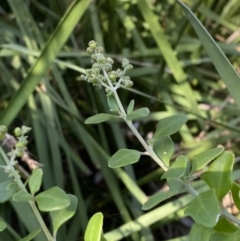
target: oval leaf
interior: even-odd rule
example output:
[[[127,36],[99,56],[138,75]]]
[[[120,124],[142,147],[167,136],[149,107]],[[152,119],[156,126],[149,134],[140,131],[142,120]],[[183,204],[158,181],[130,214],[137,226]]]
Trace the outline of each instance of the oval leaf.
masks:
[[[2,221],[0,221],[0,232],[4,230],[5,230],[6,226],[6,223]]]
[[[28,235],[22,239],[18,241],[29,241],[33,239],[41,230],[42,229],[37,229],[39,230],[36,230],[32,232]]]
[[[118,112],[119,110],[119,108],[115,99],[113,95],[107,97],[108,105],[110,109],[110,111],[114,112]]]
[[[37,192],[38,192],[41,186],[43,173],[42,169],[38,168],[34,169],[34,170],[29,178],[29,182],[28,183],[30,190],[31,194],[33,195]]]
[[[85,120],[85,124],[96,124],[110,120],[115,118],[119,116],[109,114],[101,113],[99,114],[97,114],[88,118]]]
[[[158,139],[162,137],[169,136],[175,133],[180,130],[181,127],[187,122],[188,118],[187,116],[182,114],[177,114],[179,115],[175,115],[168,117],[162,119],[158,122],[157,129],[154,135],[154,139]]]
[[[203,226],[196,223],[192,226],[190,233],[190,237],[189,241],[209,241],[211,236],[214,232],[213,228],[207,228]]]
[[[19,191],[13,195],[13,201],[20,202],[27,202],[33,199],[33,196],[26,191],[25,190],[21,190]]]
[[[216,194],[220,201],[229,191],[232,187],[232,182],[231,175],[234,162],[234,156],[232,153],[225,151],[213,161],[208,170],[208,171],[202,174],[201,177],[210,187],[215,189],[216,190]]]
[[[61,225],[71,218],[75,213],[77,208],[78,202],[78,198],[73,195],[68,194],[68,196],[70,200],[70,205],[63,209],[55,211],[50,212],[50,214],[52,221],[54,233],[54,236],[56,236],[56,234]]]
[[[148,116],[148,115],[150,112],[148,108],[144,107],[145,108],[141,108],[134,111],[127,115],[127,120],[132,120]]]
[[[131,100],[127,108],[127,113],[128,115],[133,112],[134,108],[134,102],[135,104],[134,100]]]
[[[167,136],[162,138],[154,140],[153,145],[153,149],[160,159],[168,166],[169,166],[170,159],[174,153],[175,149],[175,146],[172,140],[169,136]]]
[[[111,168],[116,168],[132,164],[138,162],[140,158],[141,154],[140,152],[136,150],[125,149],[121,149],[115,153],[109,160],[108,162],[108,166]]]
[[[183,177],[186,172],[188,165],[188,158],[186,156],[180,155],[180,157],[179,155],[175,161],[166,172],[162,175],[161,179],[170,179]]]
[[[195,173],[195,172],[200,170],[209,163],[222,153],[224,150],[224,148],[222,147],[217,147],[219,148],[214,148],[210,150],[208,150],[192,157],[192,169],[189,175],[191,175]]]
[[[36,203],[37,201],[38,207],[39,209],[44,212],[48,212],[58,210],[65,208],[70,205],[70,200],[68,196],[63,190],[58,187],[53,187],[39,194],[35,197]]]
[[[240,185],[234,182],[231,189],[232,197],[234,201],[234,203],[237,207],[239,211],[240,209]]]
[[[7,181],[0,183],[0,203],[3,203],[9,200],[17,190],[14,187],[10,181]]]
[[[84,240],[87,241],[99,241],[101,240],[102,232],[103,220],[103,216],[101,212],[94,214],[91,218],[87,226],[87,228],[84,236]]]
[[[211,189],[207,191],[199,194],[189,205],[185,210],[185,214],[192,217],[195,222],[205,227],[211,228],[215,226],[217,222],[220,215],[221,211],[217,197],[214,189]]]

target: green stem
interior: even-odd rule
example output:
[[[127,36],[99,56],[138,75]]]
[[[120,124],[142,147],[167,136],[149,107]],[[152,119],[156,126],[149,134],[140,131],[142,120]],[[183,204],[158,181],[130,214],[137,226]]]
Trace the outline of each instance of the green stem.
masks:
[[[15,159],[16,158],[16,154],[15,153],[11,156],[11,160],[9,162],[9,159],[3,150],[1,146],[0,149],[0,153],[2,156],[7,166],[10,167],[11,170],[10,171],[13,175],[13,177],[15,181],[18,184],[19,188],[27,192],[27,190],[20,177],[18,173],[15,169],[13,165],[11,165]],[[55,241],[51,235],[40,214],[36,206],[34,201],[28,201],[28,202],[34,213],[42,229],[42,230],[47,238],[48,241]]]

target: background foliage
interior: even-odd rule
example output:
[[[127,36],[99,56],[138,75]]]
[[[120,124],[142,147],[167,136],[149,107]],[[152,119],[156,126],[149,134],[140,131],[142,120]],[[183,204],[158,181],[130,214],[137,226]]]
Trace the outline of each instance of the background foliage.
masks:
[[[185,240],[191,225],[191,220],[183,217],[183,210],[192,198],[186,194],[177,199],[173,199],[148,212],[141,211],[141,206],[149,196],[166,187],[164,181],[160,179],[161,170],[145,156],[138,164],[124,168],[110,169],[107,165],[107,159],[120,148],[129,148],[141,150],[141,146],[124,124],[117,122],[93,126],[85,126],[84,121],[88,116],[108,110],[104,92],[79,81],[79,77],[90,65],[89,57],[85,50],[89,41],[95,39],[115,61],[116,68],[125,56],[136,67],[129,73],[134,83],[134,89],[120,91],[121,101],[127,105],[131,99],[135,99],[135,107],[148,106],[152,113],[143,120],[135,123],[143,137],[151,137],[159,119],[178,113],[187,113],[190,120],[179,133],[172,136],[176,146],[176,155],[184,154],[190,157],[203,151],[221,145],[235,153],[237,163],[239,159],[239,111],[192,28],[180,7],[173,1],[152,1],[150,6],[147,0],[117,1],[104,0],[94,1],[77,1],[71,13],[74,18],[70,18],[70,12],[64,15],[71,1],[8,0],[0,3],[0,42],[1,46],[0,55],[0,120],[1,124],[8,124],[10,134],[15,126],[27,125],[32,127],[29,149],[33,158],[43,164],[43,190],[56,185],[79,198],[79,206],[76,215],[61,230],[58,240],[83,240],[83,234],[90,216],[96,212],[102,212],[104,216],[104,229],[105,237],[110,240],[143,240]],[[185,1],[194,11],[239,73],[240,23],[239,11],[240,5],[238,0],[220,1]],[[0,205],[2,217],[10,226],[0,236],[4,240],[16,240],[27,233],[28,226],[19,221],[13,209],[9,208],[9,204]],[[234,176],[236,180],[240,175],[236,162]],[[202,183],[196,180],[195,186],[201,190]],[[15,207],[19,216],[24,215],[24,211]],[[75,25],[74,31],[68,36]]]

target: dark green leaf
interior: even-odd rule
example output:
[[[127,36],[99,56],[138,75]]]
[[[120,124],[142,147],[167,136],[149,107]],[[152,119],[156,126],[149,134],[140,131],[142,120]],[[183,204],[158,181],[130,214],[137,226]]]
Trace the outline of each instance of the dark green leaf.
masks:
[[[199,194],[189,205],[185,210],[185,214],[191,216],[195,222],[205,227],[210,228],[214,227],[218,221],[221,211],[217,197],[214,189],[211,189],[207,191]]]
[[[173,155],[175,150],[175,146],[173,142],[169,136],[167,136],[162,138],[154,140],[153,145],[153,149],[160,159],[168,166],[172,155]]]
[[[67,194],[70,200],[70,205],[63,209],[50,212],[50,215],[52,220],[54,236],[55,236],[58,230],[62,225],[64,223],[72,217],[75,213],[77,208],[78,200],[74,195]]]
[[[29,182],[28,182],[31,194],[33,195],[37,192],[38,192],[41,186],[43,173],[42,169],[38,168],[37,168],[35,169],[34,169],[29,179]]]
[[[183,125],[187,122],[188,119],[186,115],[180,114],[176,114],[178,115],[175,115],[168,117],[162,119],[158,122],[157,129],[154,135],[154,139],[158,139],[162,137],[169,136],[179,131]]]
[[[190,233],[190,237],[189,241],[209,241],[210,239],[211,234],[215,232],[214,231],[213,228],[207,228],[203,226],[196,223],[192,226]]]
[[[217,147],[219,148],[214,148],[210,150],[208,150],[192,157],[192,169],[189,175],[191,175],[195,173],[195,172],[200,170],[209,163],[222,153],[224,149],[223,147]]]
[[[128,115],[133,112],[134,108],[134,100],[131,100],[127,108],[127,113]]]
[[[225,233],[229,234],[234,233],[240,229],[235,225],[227,220],[225,217],[221,217],[218,222],[216,226],[214,228],[215,231],[221,233]]]
[[[132,120],[148,116],[148,115],[150,112],[148,108],[144,107],[139,109],[138,109],[134,111],[127,115],[127,120]]]
[[[109,167],[114,168],[120,167],[132,164],[138,162],[140,158],[141,154],[140,152],[136,150],[125,149],[121,149],[118,151],[109,159],[108,164]]]
[[[94,214],[89,221],[84,237],[84,240],[87,241],[101,241],[102,232],[103,220],[103,216],[101,212]]]
[[[202,174],[201,177],[210,187],[215,189],[216,190],[216,194],[220,201],[220,199],[221,199],[228,193],[232,186],[232,182],[231,175],[234,162],[234,156],[232,153],[225,151],[213,161],[208,170],[208,171]]]
[[[25,190],[21,190],[19,191],[13,195],[13,201],[20,202],[27,202],[31,200],[33,200],[33,196],[26,191]]]
[[[53,187],[37,195],[35,198],[36,201],[40,210],[44,212],[48,212],[58,210],[63,209],[69,206],[70,204],[70,200],[68,196],[63,190],[58,187]]]
[[[85,124],[96,124],[110,120],[115,118],[119,116],[117,116],[109,114],[101,113],[90,117],[85,120]]]
[[[161,179],[167,179],[178,178],[183,177],[186,172],[188,164],[188,158],[185,156],[181,155],[180,157],[179,155],[175,161],[166,172],[162,175]]]

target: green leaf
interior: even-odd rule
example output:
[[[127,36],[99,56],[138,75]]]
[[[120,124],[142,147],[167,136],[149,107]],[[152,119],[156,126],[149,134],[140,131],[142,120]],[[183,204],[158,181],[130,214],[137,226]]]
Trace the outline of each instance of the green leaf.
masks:
[[[13,195],[17,191],[13,184],[9,181],[5,181],[1,183],[0,184],[0,203],[3,203],[9,200]]]
[[[37,229],[39,230],[36,230],[32,232],[28,235],[22,239],[18,241],[29,241],[33,239],[41,230],[42,229]]]
[[[158,139],[162,137],[169,136],[179,131],[182,126],[186,123],[188,119],[186,115],[180,114],[176,114],[178,115],[175,115],[168,117],[162,119],[158,122],[157,129],[154,135],[154,139]]]
[[[194,199],[185,210],[185,215],[188,215],[192,217],[195,222],[205,227],[211,228],[215,226],[217,222],[220,215],[221,211],[217,197],[214,189],[211,189],[207,191],[202,193],[201,193],[196,197]]]
[[[34,169],[30,177],[29,178],[28,184],[30,189],[31,194],[33,195],[37,192],[38,192],[40,188],[42,183],[42,179],[43,173],[42,169],[38,168]]]
[[[239,231],[235,231],[237,232],[231,234],[221,233],[214,233],[211,237],[210,241],[239,241],[240,236],[240,232]]]
[[[234,156],[232,153],[225,151],[213,161],[208,170],[208,171],[202,174],[201,177],[210,187],[215,189],[216,190],[216,194],[219,200],[223,198],[229,191],[232,187],[232,182],[231,175],[234,162]]]
[[[97,114],[88,118],[85,120],[85,124],[96,124],[110,120],[115,118],[119,116],[109,114],[101,113],[99,114]]]
[[[208,150],[192,157],[192,169],[189,175],[191,175],[195,173],[195,172],[200,170],[209,163],[222,153],[224,150],[224,148],[222,147],[217,147],[219,148],[214,148],[210,150]]]
[[[148,115],[150,112],[148,108],[144,107],[139,109],[138,109],[134,111],[127,115],[127,120],[132,120],[148,116]]]
[[[87,228],[84,237],[84,241],[101,241],[102,232],[103,220],[103,216],[101,212],[94,214],[91,218],[87,226]]]
[[[108,105],[110,109],[110,111],[114,112],[118,112],[119,110],[119,108],[115,99],[113,95],[107,97]]]
[[[116,168],[132,164],[138,162],[140,158],[141,154],[142,153],[136,150],[126,149],[120,149],[110,158],[108,162],[108,166],[111,168]]]
[[[216,226],[215,225],[214,229],[216,232],[229,234],[234,233],[240,229],[232,223],[228,221],[225,217],[221,217],[218,222]]]
[[[6,223],[2,221],[0,221],[0,232],[4,230],[5,230],[6,226]]]
[[[170,166],[170,168],[162,175],[161,179],[167,179],[178,178],[183,177],[186,172],[188,164],[188,158],[185,156],[182,155],[178,156],[174,163]]]
[[[207,228],[203,226],[196,223],[192,226],[190,233],[190,237],[189,241],[209,241],[210,239],[210,237],[214,232],[213,228]]]
[[[239,211],[240,209],[240,185],[235,182],[234,181],[231,189],[232,197],[234,201],[234,203],[238,209]]]
[[[70,205],[63,209],[50,212],[51,217],[52,221],[53,227],[54,236],[56,236],[57,232],[61,225],[71,218],[75,213],[77,208],[78,202],[78,198],[73,195],[68,194],[68,196],[70,200]]]
[[[167,137],[160,138],[153,141],[153,149],[160,159],[168,166],[171,158],[174,153],[175,149],[175,146],[172,140],[169,136],[165,136]]]
[[[28,192],[24,190],[21,190],[19,191],[13,195],[13,201],[20,202],[27,202],[31,200],[33,200],[34,197],[29,193]]]
[[[240,98],[239,94],[240,84],[240,80],[239,76],[227,58],[211,36],[206,29],[193,13],[182,1],[178,0],[177,1],[185,13],[188,19],[192,25],[196,32],[201,42],[213,63],[217,70],[227,87],[230,93],[234,99],[238,107],[239,109],[240,107]]]
[[[71,34],[73,30],[86,10],[88,6],[91,2],[88,0],[82,0],[80,1],[73,1],[59,23],[57,27],[52,34],[48,40],[45,46],[40,55],[34,64],[29,71],[25,79],[16,93],[11,100],[7,107],[2,113],[0,117],[1,123],[9,126],[10,124],[19,112],[33,92],[35,88],[42,79],[42,78],[46,73],[49,68],[56,57],[57,54],[63,46]]]
[[[63,190],[58,187],[53,187],[39,194],[35,197],[36,203],[37,201],[38,207],[39,209],[44,212],[48,212],[62,209],[68,207],[70,204],[70,200],[68,196]]]
[[[134,100],[131,100],[127,108],[127,113],[128,115],[132,113],[134,109],[134,104],[135,104]]]
[[[163,201],[184,191],[185,189],[185,187],[183,183],[176,179],[171,179],[171,184],[168,186],[170,186],[170,190],[166,191],[160,191],[150,197],[149,198],[144,204],[142,207],[142,210],[148,210],[154,207]]]

